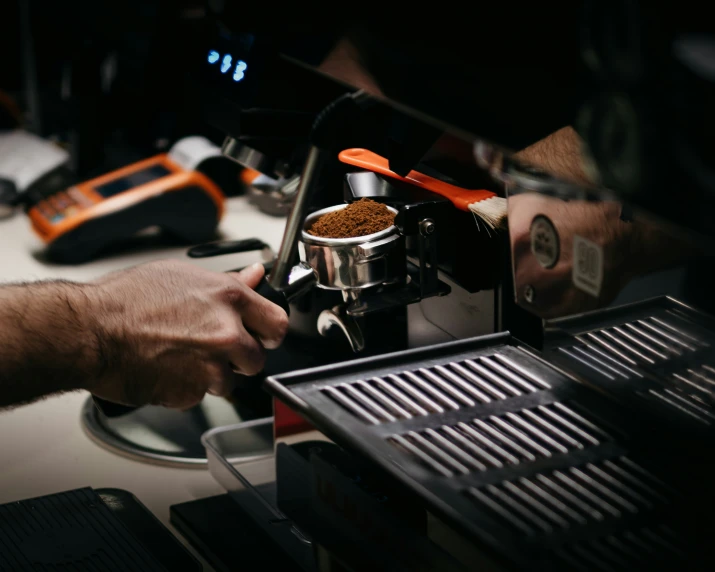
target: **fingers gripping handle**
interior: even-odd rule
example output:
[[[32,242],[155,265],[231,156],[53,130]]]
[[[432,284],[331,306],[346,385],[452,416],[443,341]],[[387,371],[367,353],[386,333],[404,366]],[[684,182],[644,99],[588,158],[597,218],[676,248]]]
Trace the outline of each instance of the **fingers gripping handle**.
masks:
[[[262,296],[271,302],[280,307],[290,316],[289,304],[285,294],[276,290],[270,285],[264,276],[255,290],[255,291]]]
[[[106,418],[114,418],[126,415],[138,409],[138,407],[130,406],[116,403],[94,396],[93,395],[94,404]],[[283,309],[289,315],[289,304],[285,295],[271,287],[264,277],[256,288],[255,291],[262,296]]]

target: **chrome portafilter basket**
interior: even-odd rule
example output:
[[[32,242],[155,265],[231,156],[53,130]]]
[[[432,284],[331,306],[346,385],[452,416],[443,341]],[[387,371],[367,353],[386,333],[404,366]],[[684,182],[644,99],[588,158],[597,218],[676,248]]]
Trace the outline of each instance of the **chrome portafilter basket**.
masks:
[[[299,255],[302,263],[312,268],[316,276],[316,287],[358,294],[360,290],[377,286],[401,283],[405,281],[405,241],[395,225],[373,234],[349,238],[326,238],[313,235],[308,232],[315,222],[324,215],[344,209],[348,204],[341,204],[322,209],[308,216],[305,220],[299,246]],[[385,207],[396,216],[398,211],[391,207]]]
[[[403,284],[407,280],[405,238],[394,225],[373,234],[349,238],[326,238],[313,235],[309,231],[316,221],[324,215],[346,208],[347,203],[318,210],[305,218],[298,246],[300,265],[291,271],[291,276],[300,269],[312,271],[315,288],[342,291],[344,303],[322,311],[318,318],[318,332],[325,336],[334,326],[343,331],[354,351],[361,351],[365,345],[364,337],[356,320],[346,313],[346,307],[360,298],[361,293],[382,287]],[[396,216],[398,211],[388,206],[388,210]]]

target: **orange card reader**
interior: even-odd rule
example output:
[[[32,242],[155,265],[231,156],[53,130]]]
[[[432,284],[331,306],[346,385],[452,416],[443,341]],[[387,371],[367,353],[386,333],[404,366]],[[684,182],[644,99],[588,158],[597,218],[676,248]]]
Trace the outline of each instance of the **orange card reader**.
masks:
[[[45,244],[48,257],[56,261],[66,263],[81,263],[94,258],[108,247],[149,228],[157,227],[186,244],[192,244],[213,239],[224,210],[224,193],[214,180],[205,173],[212,171],[204,167],[225,160],[217,146],[202,137],[187,137],[177,142],[169,151],[134,163],[90,180],[82,182],[68,188],[38,197],[26,207],[33,229]]]

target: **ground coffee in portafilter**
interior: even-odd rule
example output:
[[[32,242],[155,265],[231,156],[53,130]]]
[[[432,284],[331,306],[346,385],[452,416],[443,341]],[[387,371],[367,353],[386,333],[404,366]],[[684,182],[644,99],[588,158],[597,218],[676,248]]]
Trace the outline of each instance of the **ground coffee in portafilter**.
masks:
[[[320,217],[307,232],[311,235],[326,238],[348,238],[364,236],[379,232],[393,225],[395,216],[385,205],[369,199],[364,198],[350,204],[345,208],[328,213]]]

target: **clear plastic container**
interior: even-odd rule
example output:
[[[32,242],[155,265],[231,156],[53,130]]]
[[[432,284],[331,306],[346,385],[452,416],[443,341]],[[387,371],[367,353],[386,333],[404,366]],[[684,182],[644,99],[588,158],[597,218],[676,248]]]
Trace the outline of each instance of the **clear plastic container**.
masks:
[[[215,479],[225,488],[228,493],[296,562],[305,571],[317,571],[312,543],[277,507],[275,458],[273,436],[273,418],[269,417],[210,430],[202,436],[202,442],[206,450],[209,470]]]

